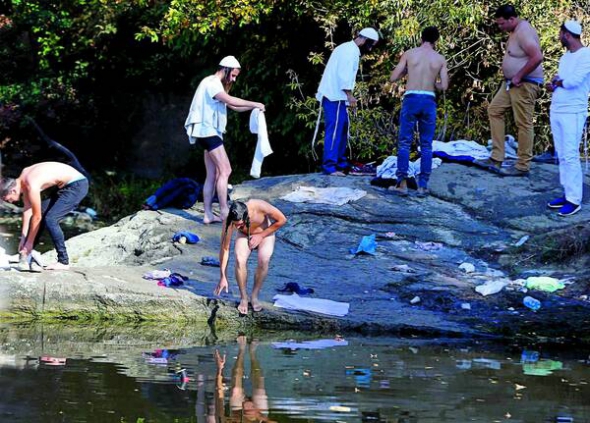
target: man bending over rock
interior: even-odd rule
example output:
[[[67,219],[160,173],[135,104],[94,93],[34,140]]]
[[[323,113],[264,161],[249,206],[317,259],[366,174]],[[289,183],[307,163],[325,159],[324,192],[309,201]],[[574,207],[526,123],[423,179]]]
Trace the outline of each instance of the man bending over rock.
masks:
[[[236,200],[230,204],[229,213],[223,224],[221,244],[219,256],[220,266],[220,280],[214,292],[217,296],[223,291],[228,292],[227,268],[230,245],[234,228],[238,230],[234,246],[235,257],[236,261],[235,268],[235,274],[240,292],[240,302],[237,310],[242,314],[247,314],[249,299],[247,292],[247,262],[252,250],[258,250],[258,262],[251,297],[252,310],[258,313],[262,308],[259,298],[260,291],[268,273],[269,263],[274,250],[275,238],[275,232],[286,223],[287,219],[279,209],[262,200],[251,199],[245,203]]]
[[[13,203],[22,198],[24,205],[22,219],[21,239],[19,245],[19,251],[22,263],[24,259],[28,259],[41,232],[46,226],[57,252],[57,263],[46,266],[47,270],[69,270],[69,261],[63,233],[59,225],[59,221],[76,208],[80,202],[88,194],[88,181],[84,175],[69,165],[57,162],[42,162],[31,166],[24,169],[18,178],[2,178],[0,185],[0,199]],[[47,198],[41,201],[41,192],[52,187],[58,188]]]

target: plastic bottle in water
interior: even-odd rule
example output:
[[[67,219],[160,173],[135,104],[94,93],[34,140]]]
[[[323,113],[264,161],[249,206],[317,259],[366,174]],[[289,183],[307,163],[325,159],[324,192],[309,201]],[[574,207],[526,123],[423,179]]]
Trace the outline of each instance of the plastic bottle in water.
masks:
[[[530,296],[526,296],[523,300],[523,304],[528,308],[534,311],[536,311],[541,308],[541,302],[538,300]]]

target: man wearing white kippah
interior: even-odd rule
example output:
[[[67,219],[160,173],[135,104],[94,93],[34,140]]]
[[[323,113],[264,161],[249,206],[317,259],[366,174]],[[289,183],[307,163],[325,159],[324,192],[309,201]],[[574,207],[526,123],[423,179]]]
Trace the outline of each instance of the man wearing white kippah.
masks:
[[[355,39],[337,46],[330,56],[323,74],[316,97],[321,104],[324,111],[325,133],[324,150],[322,164],[322,170],[324,174],[338,176],[345,176],[345,172],[350,168],[346,155],[346,150],[348,139],[349,121],[347,107],[356,108],[357,100],[353,94],[356,76],[359,66],[360,56],[370,51],[378,41],[379,37],[375,29],[369,27],[361,30]]]
[[[567,50],[559,62],[558,72],[546,86],[547,90],[553,93],[550,109],[550,121],[555,147],[559,160],[560,182],[564,190],[564,196],[548,202],[548,207],[552,209],[559,209],[559,216],[568,216],[577,213],[581,208],[583,189],[583,175],[580,160],[579,148],[588,114],[588,98],[590,91],[590,48],[584,46],[580,39],[582,28],[578,21],[568,20],[560,27],[559,38],[561,43]]]
[[[197,89],[193,98],[188,116],[184,125],[191,144],[198,142],[204,149],[204,158],[206,169],[206,179],[203,187],[204,207],[204,223],[206,224],[223,221],[229,212],[227,201],[227,189],[231,168],[227,154],[223,145],[223,134],[225,130],[227,119],[227,107],[238,112],[249,111],[256,109],[265,110],[264,104],[243,99],[229,95],[230,90],[241,70],[240,62],[233,56],[226,56],[220,62],[216,72],[202,80]],[[216,191],[220,207],[220,216],[214,216],[212,209],[213,196]]]

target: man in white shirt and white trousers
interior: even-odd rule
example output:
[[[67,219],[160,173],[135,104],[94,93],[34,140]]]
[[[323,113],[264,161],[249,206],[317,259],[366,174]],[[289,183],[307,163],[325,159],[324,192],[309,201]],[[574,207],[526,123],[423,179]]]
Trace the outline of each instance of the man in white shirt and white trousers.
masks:
[[[560,182],[564,190],[564,196],[553,200],[548,203],[548,207],[552,209],[559,209],[559,216],[568,216],[577,213],[581,208],[583,192],[583,175],[580,160],[579,146],[582,138],[588,113],[588,96],[590,92],[590,49],[582,44],[580,38],[583,29],[577,21],[568,20],[561,26],[559,34],[560,43],[568,49],[559,61],[558,72],[546,86],[547,90],[553,93],[550,109],[550,116],[551,128],[556,151],[559,159]]]

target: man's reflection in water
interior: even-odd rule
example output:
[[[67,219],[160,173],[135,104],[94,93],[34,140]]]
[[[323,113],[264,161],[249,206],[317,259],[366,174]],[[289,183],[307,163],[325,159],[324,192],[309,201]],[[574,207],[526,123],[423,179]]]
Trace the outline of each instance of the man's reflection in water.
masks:
[[[217,370],[215,381],[216,394],[215,395],[215,407],[206,407],[204,399],[198,392],[204,392],[204,386],[199,387],[197,395],[197,417],[200,422],[225,422],[229,423],[240,422],[277,422],[268,418],[268,398],[264,385],[264,377],[256,355],[257,341],[253,340],[248,345],[246,337],[241,335],[237,339],[239,349],[236,361],[232,370],[231,385],[229,397],[229,409],[226,413],[225,392],[223,381],[223,371],[226,361],[226,356],[221,354],[216,350],[215,355]],[[246,352],[250,358],[250,379],[252,386],[252,396],[247,396],[244,387],[244,368]]]

